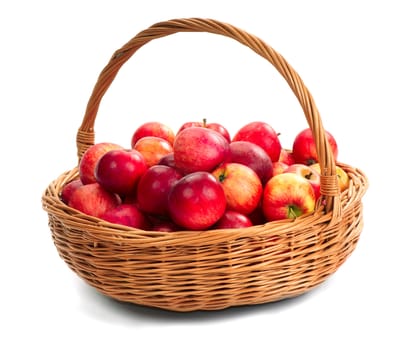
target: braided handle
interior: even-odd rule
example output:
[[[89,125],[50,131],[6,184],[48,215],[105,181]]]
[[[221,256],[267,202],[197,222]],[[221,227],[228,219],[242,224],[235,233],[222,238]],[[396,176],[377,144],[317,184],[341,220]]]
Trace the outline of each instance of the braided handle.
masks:
[[[325,210],[334,212],[332,218],[337,220],[341,215],[341,210],[339,198],[338,182],[336,174],[335,160],[326,136],[318,110],[310,93],[297,73],[280,54],[258,38],[232,25],[210,19],[189,18],[187,19],[176,19],[157,23],[140,32],[122,47],[114,53],[107,65],[100,74],[87,105],[85,114],[77,135],[77,143],[78,159],[82,156],[87,148],[94,144],[94,124],[101,100],[123,64],[141,47],[152,40],[170,35],[179,32],[206,32],[225,36],[233,39],[248,47],[271,63],[285,79],[300,103],[309,126],[313,133],[321,171],[321,191],[326,201]]]

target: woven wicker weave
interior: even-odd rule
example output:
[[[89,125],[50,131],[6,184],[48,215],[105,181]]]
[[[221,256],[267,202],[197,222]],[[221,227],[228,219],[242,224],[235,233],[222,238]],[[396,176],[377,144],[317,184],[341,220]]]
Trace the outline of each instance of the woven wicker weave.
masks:
[[[48,214],[53,241],[61,257],[77,275],[104,294],[121,301],[178,311],[213,310],[234,306],[265,303],[299,295],[312,289],[337,270],[355,248],[363,225],[361,200],[367,188],[367,178],[359,169],[338,163],[350,175],[349,189],[339,194],[334,159],[325,135],[320,116],[311,95],[298,75],[282,56],[258,38],[232,25],[213,20],[192,18],[174,20],[158,23],[139,33],[120,49],[115,52],[100,75],[89,100],[84,118],[78,132],[76,143],[79,159],[88,147],[94,144],[94,124],[100,102],[122,65],[140,48],[151,40],[179,32],[208,32],[232,38],[247,46],[270,62],[285,79],[300,103],[309,126],[313,132],[321,167],[321,191],[326,204],[317,208],[313,214],[302,216],[294,220],[277,221],[242,229],[225,229],[213,231],[155,232],[138,230],[109,223],[71,209],[60,200],[60,191],[66,183],[78,176],[77,167],[62,174],[47,187],[42,197],[43,207]]]

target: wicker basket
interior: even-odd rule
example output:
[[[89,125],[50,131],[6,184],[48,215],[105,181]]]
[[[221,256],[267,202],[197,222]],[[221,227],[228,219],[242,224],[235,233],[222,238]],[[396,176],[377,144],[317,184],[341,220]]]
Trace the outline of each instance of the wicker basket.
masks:
[[[230,37],[247,46],[270,62],[285,79],[299,101],[315,139],[321,170],[321,190],[324,199],[312,214],[302,216],[294,220],[277,221],[242,229],[233,229],[175,232],[169,233],[138,230],[109,223],[74,210],[60,201],[60,191],[66,183],[78,176],[77,167],[62,174],[47,187],[42,197],[43,207],[48,214],[53,241],[61,257],[78,276],[104,294],[120,301],[177,311],[214,310],[241,305],[259,304],[296,296],[311,290],[336,271],[356,247],[363,224],[361,200],[367,188],[367,178],[360,170],[345,164],[338,163],[350,176],[349,188],[340,194],[338,189],[335,162],[324,132],[319,113],[309,92],[298,75],[282,56],[258,38],[232,25],[213,20],[192,18],[174,20],[158,23],[139,33],[120,49],[115,52],[99,77],[88,103],[85,115],[77,135],[77,148],[79,160],[88,147],[94,144],[94,124],[100,101],[121,67],[136,51],[151,40],[179,32],[206,32]]]

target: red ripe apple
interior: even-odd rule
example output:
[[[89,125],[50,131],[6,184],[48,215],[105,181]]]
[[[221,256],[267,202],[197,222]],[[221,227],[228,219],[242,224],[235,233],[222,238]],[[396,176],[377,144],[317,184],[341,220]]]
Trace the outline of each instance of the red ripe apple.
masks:
[[[308,165],[311,165],[318,162],[318,157],[316,148],[315,143],[311,129],[307,128],[298,133],[294,139],[293,148],[292,152],[296,163],[300,163]],[[335,139],[332,134],[325,130],[326,137],[330,145],[335,160],[337,160],[338,152],[338,147]]]
[[[249,214],[256,208],[260,200],[263,190],[261,181],[256,173],[252,169],[245,165],[238,163],[224,163],[215,169],[212,173],[221,184],[226,197],[227,207],[229,209],[237,211],[243,214]]]
[[[211,173],[201,171],[186,175],[173,185],[168,197],[168,208],[171,219],[178,225],[187,229],[196,230],[203,230],[209,228],[219,220],[225,212],[226,206],[226,198],[222,186]]]
[[[207,128],[199,127],[190,127],[183,130],[176,136],[173,147],[175,164],[178,169],[185,174],[201,171],[209,172],[230,157],[230,149],[229,144],[224,137],[217,132]]]
[[[95,175],[97,182],[107,190],[123,196],[133,193],[141,176],[146,172],[147,166],[144,158],[140,152],[130,149],[122,149],[120,150],[113,150],[109,151],[102,156],[97,163],[95,170]]]
[[[71,196],[68,203],[69,206],[86,214],[94,217],[101,218],[104,213],[120,204],[120,198],[114,193],[105,190],[102,186],[97,183],[92,183],[81,186],[76,189]]]
[[[215,229],[241,228],[249,227],[253,225],[249,217],[241,213],[231,210],[226,210],[223,216],[217,221],[213,227]]]
[[[262,206],[264,215],[268,221],[287,219],[294,219],[303,214],[314,212],[315,204],[315,195],[312,187],[308,180],[297,174],[293,173],[285,173],[274,176],[270,179],[265,186],[263,195]]]
[[[320,174],[316,170],[311,167],[304,164],[300,164],[296,163],[296,164],[291,165],[283,172],[286,173],[294,173],[299,175],[303,177],[308,180],[312,187],[314,191],[315,197],[317,200],[320,196]]]
[[[83,185],[80,179],[76,179],[64,185],[61,191],[61,200],[66,204],[68,204],[70,198],[73,192],[79,187]]]
[[[166,140],[160,137],[152,136],[146,136],[139,139],[135,144],[133,148],[139,152],[144,156],[147,167],[150,167],[157,164],[163,156],[173,152],[173,148],[171,144]]]
[[[154,165],[147,170],[141,178],[138,184],[136,194],[137,192],[137,202],[139,209],[149,214],[162,215],[168,215],[168,194],[175,183],[182,178],[182,174],[174,168],[164,165]]]
[[[168,141],[172,145],[174,141],[175,135],[173,130],[168,126],[160,122],[156,121],[150,121],[152,122],[147,122],[139,126],[135,131],[131,139],[131,147],[133,148],[138,140],[143,137],[148,136],[153,136],[162,138]]]
[[[279,161],[288,165],[291,165],[295,163],[294,157],[292,151],[287,149],[282,148],[281,151],[279,159]]]
[[[263,148],[254,143],[247,141],[234,141],[230,143],[230,147],[231,153],[230,162],[238,163],[243,164],[249,167],[255,171],[259,177],[262,183],[264,184],[272,177],[273,173],[273,163],[270,158]]]
[[[185,129],[193,126],[194,127],[198,126],[199,127],[205,127],[213,130],[218,132],[219,133],[223,136],[224,136],[228,143],[232,141],[231,140],[230,135],[228,131],[224,126],[220,124],[215,122],[209,123],[206,122],[206,118],[205,120],[204,118],[202,122],[187,122],[182,125],[179,130],[177,134],[181,131]]]
[[[259,121],[255,121],[247,124],[238,130],[234,137],[231,141],[248,141],[256,144],[265,150],[273,162],[278,161],[280,154],[282,148],[279,140],[278,135],[275,131],[272,126],[264,122]]]
[[[289,165],[280,161],[278,161],[273,163],[273,176],[283,173],[289,166]]]
[[[83,184],[94,183],[96,182],[95,174],[94,174],[97,163],[100,158],[106,153],[111,150],[118,149],[123,149],[123,147],[119,145],[112,143],[106,142],[98,143],[88,148],[83,155],[80,160],[79,165],[79,177]]]
[[[147,219],[144,215],[138,208],[135,204],[127,204],[123,203],[106,211],[101,217],[102,219],[111,223],[118,224],[135,228],[140,229],[147,229],[149,224]]]

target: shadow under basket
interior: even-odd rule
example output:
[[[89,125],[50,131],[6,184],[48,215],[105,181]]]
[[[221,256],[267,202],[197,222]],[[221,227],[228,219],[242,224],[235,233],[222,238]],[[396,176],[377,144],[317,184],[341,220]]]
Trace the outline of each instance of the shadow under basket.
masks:
[[[285,79],[299,101],[314,136],[321,170],[321,191],[322,197],[313,213],[301,216],[294,220],[275,221],[243,229],[226,229],[199,231],[158,232],[140,230],[113,224],[84,214],[71,208],[62,202],[60,195],[64,185],[78,176],[78,167],[65,172],[49,184],[42,196],[42,205],[48,215],[53,241],[60,256],[78,276],[105,295],[120,301],[182,312],[198,310],[217,310],[235,306],[266,303],[300,295],[310,290],[325,280],[339,268],[355,249],[363,226],[362,199],[369,183],[361,170],[343,163],[336,163],[327,141],[321,119],[312,97],[299,76],[283,57],[258,38],[234,26],[211,19],[188,18],[171,20],[155,24],[139,33],[113,54],[109,62],[100,74],[87,106],[85,115],[77,135],[77,150],[79,160],[89,146],[94,145],[94,123],[101,100],[122,65],[140,48],[151,40],[180,32],[205,32],[222,35],[237,40],[270,62]],[[350,177],[349,188],[340,194],[336,172],[336,164],[344,169]]]

